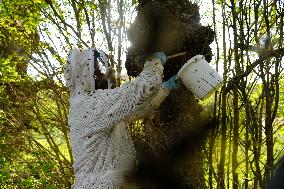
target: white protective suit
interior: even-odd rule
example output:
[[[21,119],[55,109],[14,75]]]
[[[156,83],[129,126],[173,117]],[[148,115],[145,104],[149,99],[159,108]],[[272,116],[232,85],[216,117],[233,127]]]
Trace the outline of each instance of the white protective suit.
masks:
[[[140,75],[135,80],[128,82],[117,88],[91,91],[93,82],[90,76],[88,56],[89,50],[81,51],[75,49],[70,52],[64,72],[66,83],[70,90],[70,110],[68,120],[72,148],[72,152],[74,157],[74,163],[73,167],[76,180],[72,187],[74,189],[125,189],[136,188],[125,181],[125,176],[135,165],[135,149],[131,138],[127,130],[128,123],[144,116],[159,106],[162,101],[169,94],[168,90],[162,87],[163,68],[160,59],[156,58],[146,61],[144,68]]]

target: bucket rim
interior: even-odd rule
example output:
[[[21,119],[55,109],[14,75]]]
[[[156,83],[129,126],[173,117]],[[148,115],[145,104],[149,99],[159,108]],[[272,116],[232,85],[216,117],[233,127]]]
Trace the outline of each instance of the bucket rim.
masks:
[[[177,75],[180,79],[185,69],[189,66],[194,63],[198,63],[196,62],[202,59],[206,60],[204,59],[206,58],[202,55],[197,55],[193,57],[186,62],[181,68],[177,74]]]

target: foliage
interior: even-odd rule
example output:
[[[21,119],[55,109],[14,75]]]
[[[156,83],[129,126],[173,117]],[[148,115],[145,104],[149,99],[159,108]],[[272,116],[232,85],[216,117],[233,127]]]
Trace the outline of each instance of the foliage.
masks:
[[[0,188],[70,188],[73,182],[72,155],[67,121],[68,109],[68,95],[62,75],[62,66],[70,49],[76,47],[80,49],[94,47],[107,51],[110,56],[112,67],[116,70],[118,87],[121,80],[121,76],[125,71],[121,68],[125,59],[128,45],[126,31],[134,15],[134,9],[137,4],[144,2],[134,0],[128,1],[116,0],[109,1],[39,0],[24,0],[20,1],[8,0],[0,0],[0,166]],[[216,53],[212,62],[216,63],[216,68],[223,68],[224,85],[222,89],[203,104],[206,108],[205,116],[217,118],[219,124],[207,132],[205,143],[200,150],[202,157],[200,161],[204,170],[204,179],[208,188],[264,188],[274,166],[283,154],[284,115],[283,44],[283,3],[279,1],[236,1],[215,0],[207,7],[212,7],[212,27],[215,33]],[[132,131],[139,135],[145,135],[142,122],[133,124]]]
[[[283,140],[281,136],[282,127],[281,102],[283,98],[281,87],[283,71],[281,68],[283,53],[283,13],[283,4],[276,1],[213,1],[214,5],[213,10],[215,15],[219,10],[222,14],[222,21],[220,25],[213,17],[214,27],[217,32],[220,27],[216,42],[218,47],[216,59],[217,63],[222,63],[225,82],[219,98],[214,99],[217,107],[215,116],[220,120],[220,125],[208,139],[208,149],[204,149],[209,163],[208,174],[208,188],[215,188],[216,185],[219,188],[265,188],[271,176],[271,172],[277,159],[283,155],[283,148],[281,144]]]
[[[124,32],[129,21],[117,14],[110,19],[111,11],[116,10],[130,14],[131,2],[120,3],[103,1],[51,1],[36,0],[30,1],[26,0],[20,1],[0,0],[0,84],[0,99],[1,103],[0,110],[0,147],[1,151],[0,162],[0,188],[70,188],[73,181],[73,171],[72,167],[73,159],[71,150],[67,120],[68,108],[68,94],[62,76],[62,67],[71,48],[84,48],[97,46],[102,49],[111,52],[116,58],[112,58],[112,66],[117,65],[117,69],[121,72],[122,54],[126,47],[126,43],[119,45],[126,40],[126,33]],[[102,38],[106,39],[108,43],[102,43]]]

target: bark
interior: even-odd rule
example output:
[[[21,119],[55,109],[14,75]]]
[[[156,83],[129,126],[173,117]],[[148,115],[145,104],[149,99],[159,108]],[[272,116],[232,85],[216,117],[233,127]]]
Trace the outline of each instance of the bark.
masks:
[[[238,100],[239,102],[238,93],[238,89],[236,86],[233,91],[233,96],[234,118],[233,131],[234,135],[233,142],[233,157],[232,164],[233,184],[233,189],[235,189],[239,188],[238,174],[237,170],[238,164],[237,158],[239,141],[239,136],[238,132],[239,128],[239,109]],[[232,24],[234,35],[234,58],[236,73],[238,76],[241,72],[241,67],[239,58],[242,57],[242,52],[239,56],[237,44],[238,44],[237,24],[237,20],[238,15],[235,9],[236,9],[236,5],[234,1],[232,0],[231,1],[231,10],[233,18],[233,22]],[[240,43],[243,43],[243,38],[242,40],[243,34],[243,30],[242,32],[243,26],[243,21],[241,17],[240,30]],[[248,172],[247,165],[248,156],[247,156],[246,157],[246,171],[245,173],[247,179]],[[246,144],[248,141],[248,133],[246,133]],[[247,180],[245,180],[245,188],[247,188]],[[240,7],[240,13],[242,13],[242,6],[238,6]],[[240,5],[242,5],[243,1],[239,1]],[[243,84],[243,78],[239,83]],[[246,145],[246,155],[247,155],[247,147]],[[238,82],[234,84],[238,85]]]
[[[238,96],[236,91],[234,91],[234,97],[233,101],[234,111],[234,116],[233,133],[233,144],[232,161],[232,165],[233,183],[233,189],[238,189],[239,187],[238,174],[237,170],[238,166],[238,155],[239,137],[239,113]]]
[[[226,87],[224,87],[223,91],[222,89],[221,105],[220,110],[221,108],[221,151],[220,158],[218,166],[218,173],[217,188],[220,189],[224,189],[225,187],[224,174],[225,154],[227,137],[226,135],[227,133],[227,112],[226,114],[227,108],[226,109],[227,103],[226,95],[225,91]],[[223,47],[224,65],[224,71],[223,75],[224,83],[226,83],[228,70],[227,71],[228,66],[227,63],[227,55],[226,42],[226,38],[225,15],[225,5],[223,5],[222,8],[223,26],[222,31],[223,29],[223,40],[222,38],[223,43]]]

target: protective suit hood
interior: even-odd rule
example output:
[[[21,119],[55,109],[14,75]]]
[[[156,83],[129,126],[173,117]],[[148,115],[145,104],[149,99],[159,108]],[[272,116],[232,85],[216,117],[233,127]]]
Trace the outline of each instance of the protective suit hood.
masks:
[[[70,91],[70,95],[71,97],[75,95],[75,94],[86,93],[90,92],[95,90],[95,86],[94,65],[95,67],[94,54],[93,49],[86,50],[82,51],[80,51],[77,49],[73,49],[69,55],[67,61],[67,62],[64,67],[64,75],[66,82],[66,84]]]

